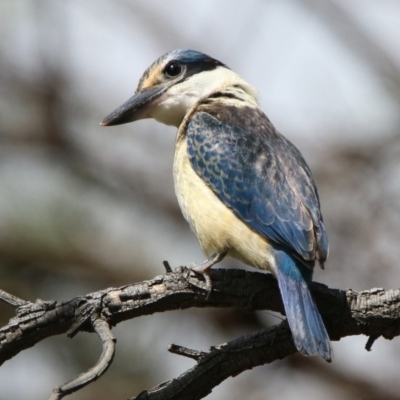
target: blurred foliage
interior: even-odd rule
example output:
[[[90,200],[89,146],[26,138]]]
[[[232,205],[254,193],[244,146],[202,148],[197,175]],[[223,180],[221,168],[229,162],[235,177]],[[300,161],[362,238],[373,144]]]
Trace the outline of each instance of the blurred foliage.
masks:
[[[196,48],[227,63],[259,89],[264,110],[278,128],[300,148],[311,166],[317,180],[332,250],[326,272],[315,275],[331,287],[364,289],[376,286],[398,287],[400,220],[400,62],[397,43],[400,36],[400,4],[394,0],[371,1],[264,0],[230,3],[207,1],[190,4],[181,0],[148,2],[144,0],[111,2],[99,1],[3,0],[0,6],[0,266],[1,288],[30,301],[37,298],[64,300],[83,293],[148,278],[163,272],[161,261],[167,258],[173,266],[202,260],[202,254],[181,215],[173,191],[172,170],[174,130],[149,121],[105,130],[97,125],[102,118],[131,95],[142,72],[154,59],[172,48]],[[70,399],[127,398],[174,376],[190,367],[191,363],[165,351],[171,342],[202,350],[277,321],[270,313],[246,314],[225,310],[190,310],[134,320],[116,327],[117,356],[107,375]],[[364,351],[365,338],[353,338],[335,344],[335,359],[332,365],[299,356],[246,373],[223,384],[208,399],[347,399],[399,399],[399,342],[377,341],[371,354]],[[93,335],[80,334],[71,341],[63,337],[51,339],[7,362],[0,370],[1,399],[43,399],[57,386],[92,364],[99,356],[99,346]],[[13,312],[0,303],[0,322],[4,325]],[[224,262],[225,267],[239,264]]]

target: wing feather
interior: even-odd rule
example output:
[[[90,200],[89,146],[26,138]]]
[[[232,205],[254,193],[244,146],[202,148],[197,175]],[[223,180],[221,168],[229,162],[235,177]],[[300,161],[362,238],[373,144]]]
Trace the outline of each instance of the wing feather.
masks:
[[[244,126],[233,107],[231,112],[225,107],[223,114],[214,116],[207,112],[195,112],[187,125],[187,135],[189,159],[194,170],[207,184],[225,205],[229,208],[251,228],[276,244],[288,250],[298,258],[307,263],[316,260],[324,263],[328,252],[328,244],[317,192],[311,172],[299,151],[285,138],[277,132],[262,111],[247,109],[244,117],[248,117]]]

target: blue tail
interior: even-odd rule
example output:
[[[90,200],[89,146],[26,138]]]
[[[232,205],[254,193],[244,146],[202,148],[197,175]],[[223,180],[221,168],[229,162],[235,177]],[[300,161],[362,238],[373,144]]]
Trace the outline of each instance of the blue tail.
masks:
[[[312,270],[306,267],[283,251],[276,251],[275,256],[278,282],[282,298],[288,321],[296,347],[300,352],[306,355],[319,355],[327,361],[330,362],[332,358],[332,350],[329,337],[319,312],[311,296],[308,285],[311,281],[312,275]]]

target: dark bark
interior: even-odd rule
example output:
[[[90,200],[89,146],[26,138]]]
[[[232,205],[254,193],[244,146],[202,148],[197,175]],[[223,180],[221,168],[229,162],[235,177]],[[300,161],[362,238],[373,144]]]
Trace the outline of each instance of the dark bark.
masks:
[[[71,337],[80,331],[95,331],[102,339],[104,346],[109,346],[108,357],[101,357],[90,378],[86,373],[84,383],[78,379],[77,389],[97,378],[105,371],[112,359],[112,336],[106,327],[115,325],[125,320],[158,312],[196,307],[232,307],[244,309],[248,311],[264,309],[283,312],[280,296],[276,281],[271,275],[262,273],[219,269],[212,270],[213,291],[207,300],[206,285],[203,278],[183,267],[151,280],[116,288],[110,288],[60,303],[49,301],[26,302],[0,293],[2,300],[16,307],[17,314],[7,325],[0,329],[0,364],[49,336],[66,333]],[[245,370],[283,358],[296,352],[287,323],[283,322],[277,326],[238,338],[221,346],[212,347],[208,354],[175,346],[170,351],[196,359],[196,365],[177,378],[158,387],[140,394],[137,399],[199,399],[204,397],[216,386],[228,377],[237,375]],[[360,292],[332,289],[317,283],[312,283],[312,292],[332,340],[336,340],[349,335],[365,335],[370,337],[369,344],[381,336],[390,340],[400,334],[400,290],[371,289]],[[74,391],[69,384],[68,393],[61,392],[64,385],[57,389],[56,399]],[[100,320],[103,334],[97,330]]]

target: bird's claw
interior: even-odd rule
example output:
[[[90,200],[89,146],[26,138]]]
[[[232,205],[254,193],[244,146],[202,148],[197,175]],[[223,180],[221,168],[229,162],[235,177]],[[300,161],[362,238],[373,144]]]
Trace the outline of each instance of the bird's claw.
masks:
[[[205,280],[207,294],[206,299],[207,301],[212,291],[212,281],[210,275],[210,268],[207,262],[199,264],[195,263],[190,264],[189,269],[195,273],[203,276]]]

